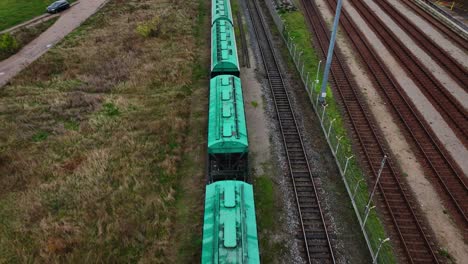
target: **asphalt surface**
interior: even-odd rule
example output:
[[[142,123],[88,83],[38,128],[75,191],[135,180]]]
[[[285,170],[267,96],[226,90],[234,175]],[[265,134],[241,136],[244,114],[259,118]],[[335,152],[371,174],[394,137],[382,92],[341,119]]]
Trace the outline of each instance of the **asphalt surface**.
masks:
[[[99,9],[99,8],[109,0],[80,0],[80,3],[63,12],[62,14],[55,24],[37,38],[27,45],[16,54],[5,60],[0,62],[0,87],[3,87],[8,81],[41,56],[76,28]]]

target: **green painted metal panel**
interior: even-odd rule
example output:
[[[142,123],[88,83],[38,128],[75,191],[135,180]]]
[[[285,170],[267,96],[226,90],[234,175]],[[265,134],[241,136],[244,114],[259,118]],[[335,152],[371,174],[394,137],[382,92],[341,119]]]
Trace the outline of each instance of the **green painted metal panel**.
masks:
[[[209,116],[208,133],[208,150],[209,154],[236,153],[248,153],[248,140],[241,83],[240,78],[230,75],[219,75],[211,79],[210,84]]]
[[[232,10],[231,9],[230,0],[212,0],[212,24],[219,20],[226,20],[230,22],[233,26]]]
[[[211,47],[211,72],[217,74],[230,73],[234,72],[238,74],[240,70],[239,65],[235,36],[234,29],[232,25],[228,21],[224,20],[219,20],[213,24],[211,31],[211,36],[212,40]]]
[[[225,197],[224,195],[225,200],[224,203],[225,207],[230,208],[235,207],[236,203],[235,198],[235,187],[234,185],[230,185],[225,187]]]
[[[237,240],[236,221],[238,219],[233,218],[229,218],[225,220],[224,225],[224,232],[223,236],[224,240],[224,247],[229,248],[235,248],[237,245]]]
[[[206,186],[205,207],[203,233],[202,264],[235,264],[239,263],[252,264],[260,263],[257,232],[253,191],[252,185],[239,181],[219,181]],[[225,200],[230,199],[233,193],[235,202],[233,207],[225,206],[231,204]]]

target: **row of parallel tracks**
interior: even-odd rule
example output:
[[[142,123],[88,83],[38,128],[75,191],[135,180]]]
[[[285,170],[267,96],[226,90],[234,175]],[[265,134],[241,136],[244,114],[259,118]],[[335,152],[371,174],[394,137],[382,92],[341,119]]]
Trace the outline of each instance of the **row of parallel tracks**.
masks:
[[[374,73],[381,90],[389,100],[395,112],[400,119],[405,130],[411,135],[413,142],[417,147],[418,155],[423,157],[422,163],[428,173],[443,193],[458,222],[465,233],[468,232],[468,198],[467,179],[459,168],[453,162],[442,145],[406,95],[395,79],[392,80],[388,70],[384,66],[378,67],[377,64],[384,65],[383,61],[372,52],[371,48],[360,37],[358,41],[355,35],[351,37],[353,43]],[[468,123],[466,110],[435,78],[429,71],[383,22],[363,1],[351,0],[351,2],[362,17],[366,19],[388,48],[394,55],[427,97],[459,137],[462,143],[466,146],[468,131]],[[468,82],[468,71],[461,65],[403,16],[391,5],[385,0],[375,2],[390,16],[435,60],[446,69],[453,79],[457,81],[466,91]],[[364,35],[352,23],[347,12],[344,12],[345,29],[348,34],[355,34]],[[332,9],[336,7],[336,0],[327,0]]]
[[[353,23],[348,13],[344,10],[341,22],[344,30],[366,65],[373,82],[385,99],[390,103],[392,114],[400,120],[400,125],[411,138],[411,142],[415,147],[415,152],[419,156],[427,176],[433,179],[456,219],[466,236],[467,230],[468,193],[466,179],[458,167],[454,166],[435,136],[397,82],[381,60],[363,37],[363,33]],[[434,105],[443,113],[451,118],[447,121],[457,126],[454,130],[466,146],[466,112],[445,90],[396,37],[365,5],[362,1],[352,1],[352,3],[360,14],[384,41],[386,45],[404,65],[409,66],[405,69],[423,88],[427,89],[426,93]],[[407,20],[395,11],[393,7],[384,0],[374,2],[391,15],[423,48],[441,64],[451,68],[449,73],[465,90],[468,76],[465,69],[446,54],[440,54],[442,49],[435,50],[436,45]],[[351,83],[347,84],[341,78],[347,78],[345,69],[339,71],[335,62],[334,75],[341,80],[334,80],[336,89],[342,94],[342,101],[352,119],[360,119],[366,114],[357,114],[356,109],[360,103],[356,91],[352,91],[356,96],[343,95],[353,89]],[[314,4],[309,0],[303,2],[316,35],[323,55],[328,44],[327,30]],[[372,161],[372,156],[381,157],[382,153],[374,151],[377,147],[367,143],[363,139],[369,141],[366,135],[372,126],[369,122],[367,129],[362,129],[363,125],[358,123],[354,127],[369,164],[374,163],[373,168],[374,173],[377,160]],[[397,220],[392,216],[398,234],[409,259],[418,262],[418,257],[414,260],[411,250],[407,248],[409,242],[402,233],[398,222],[407,216],[399,215]],[[385,182],[383,194],[396,192],[400,187],[398,180],[399,176],[395,175],[395,183]],[[336,0],[327,0],[333,12],[336,7]],[[434,256],[434,261],[438,261],[428,243],[426,247],[431,253],[426,256]],[[342,60],[335,55],[335,59],[341,64]],[[421,229],[419,222],[414,229]],[[422,230],[420,234],[427,238]],[[412,61],[403,60],[411,57]]]
[[[413,1],[400,1],[404,4],[420,17],[424,18],[427,22],[444,34],[444,36],[448,37],[449,38],[451,42],[455,43],[459,46],[464,48],[466,50],[468,49],[468,45],[466,40],[458,34],[454,32],[450,29],[441,23],[431,15],[422,9]]]
[[[460,170],[454,167],[438,141],[402,89],[381,60],[372,49],[350,18],[349,14],[344,10],[341,20],[343,28],[364,62],[373,82],[385,99],[390,103],[392,114],[400,120],[401,127],[410,135],[412,143],[416,146],[416,154],[421,157],[421,162],[428,176],[438,182],[438,187],[454,209],[454,213],[466,235],[467,221],[466,214],[468,206],[468,192],[466,186],[466,178]],[[399,240],[408,262],[417,263],[439,262],[438,257],[435,253],[435,248],[424,228],[418,215],[411,206],[410,199],[400,181],[400,173],[394,169],[391,158],[384,171],[379,187],[383,201],[390,219],[393,224],[392,228]],[[374,177],[379,167],[379,163],[386,150],[379,134],[375,129],[356,89],[356,85],[351,78],[348,70],[339,52],[335,52],[335,59],[332,65],[332,81],[351,124],[357,140],[360,144],[359,149],[364,155],[365,162],[370,168]],[[316,38],[316,43],[320,48],[324,57],[329,43],[328,30],[314,3],[309,0],[303,0],[303,5]],[[397,41],[375,16],[369,23],[379,33],[390,50],[398,49],[395,45]],[[459,118],[456,122],[460,123],[459,128],[466,141],[466,113],[458,109],[448,113]],[[413,64],[412,69],[408,69],[421,81],[428,76],[423,67],[412,61],[406,63]],[[362,1],[351,1],[360,12],[362,16],[370,19],[370,11],[365,14]],[[457,104],[450,96],[446,96],[444,100],[449,100],[444,108],[450,108]],[[463,75],[451,72],[466,84],[467,73]],[[336,7],[336,0],[327,0],[333,12]],[[383,6],[387,4],[386,0],[377,2]],[[439,96],[443,96],[443,91],[439,90]],[[401,57],[403,47],[398,52]],[[433,85],[437,87],[437,83],[432,82]],[[435,45],[431,42],[428,46]]]
[[[300,236],[304,245],[301,251],[305,260],[309,263],[335,263],[335,260],[328,233],[324,217],[317,193],[317,189],[313,180],[309,164],[301,136],[298,129],[295,117],[285,86],[270,37],[266,30],[267,28],[262,16],[257,0],[247,0],[250,17],[255,30],[255,33],[269,82],[275,105],[280,128],[282,135],[292,183],[299,215],[300,227]]]
[[[366,54],[364,50],[371,50],[353,37],[352,41],[369,67],[373,68],[374,74],[379,80],[380,87],[390,101],[396,115],[400,118],[403,129],[411,135],[413,143],[416,147],[419,156],[423,157],[422,164],[438,189],[443,193],[444,199],[454,215],[465,236],[468,237],[468,199],[467,178],[464,174],[448,155],[445,149],[421,116],[395,80],[385,83],[386,79],[379,75],[390,75],[384,66],[382,71],[375,70],[375,64],[385,65],[381,59],[370,52]],[[352,0],[350,1],[362,17],[369,22],[373,29],[380,37],[388,48],[395,56],[427,97],[459,137],[462,143],[467,147],[468,123],[466,110],[435,78],[429,71],[383,22],[363,1]],[[415,42],[446,70],[451,77],[466,91],[468,83],[468,74],[467,70],[436,44],[423,32],[402,15],[391,5],[385,0],[375,2],[406,32],[413,38]],[[351,22],[348,13],[344,11],[344,19],[346,26],[347,34],[362,34]],[[332,9],[336,7],[336,0],[328,0],[329,5]],[[467,50],[467,40],[460,48]],[[373,63],[369,63],[368,58],[373,55]],[[456,38],[452,33],[452,39]],[[383,87],[384,83],[388,88]]]
[[[430,71],[410,50],[401,39],[396,36],[375,13],[371,11],[370,7],[363,1],[352,0],[351,2],[359,13],[369,24],[374,31],[383,41],[386,46],[392,53],[403,68],[412,78],[417,86],[423,88],[421,90],[451,127],[462,143],[467,147],[468,123],[467,112],[457,99],[436,79]],[[374,2],[384,11],[417,43],[420,48],[421,48],[435,60],[464,91],[468,91],[468,72],[458,61],[454,59],[443,49],[437,46],[437,44],[416,26],[410,22],[407,18],[398,12],[394,7],[385,0]],[[327,2],[332,6],[336,5],[336,0]]]

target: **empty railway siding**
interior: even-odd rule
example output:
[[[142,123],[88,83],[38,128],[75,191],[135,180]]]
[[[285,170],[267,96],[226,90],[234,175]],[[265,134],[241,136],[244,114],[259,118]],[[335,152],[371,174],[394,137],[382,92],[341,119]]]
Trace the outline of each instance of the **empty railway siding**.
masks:
[[[403,256],[407,261],[420,262],[439,262],[436,252],[436,248],[421,218],[412,204],[412,199],[400,181],[400,173],[391,168],[386,168],[392,177],[385,178],[385,173],[380,188],[383,202],[387,208],[387,219],[393,223],[393,233],[402,249]],[[371,123],[365,124],[361,120],[368,119],[366,112],[362,107],[361,100],[351,84],[350,80],[346,81],[347,69],[340,65],[341,60],[337,51],[331,68],[335,90],[340,97],[356,136],[356,141],[360,142],[360,151],[365,154],[366,163],[375,176],[379,159],[372,160],[372,156],[382,156],[386,151],[383,145],[376,152],[376,148],[381,142],[381,136],[376,132]],[[373,62],[372,67],[368,67],[374,75],[374,83],[379,85],[385,95],[393,90],[385,90],[395,83],[392,76],[388,74],[388,70],[376,60],[368,46],[355,30],[351,35],[357,49],[367,63]],[[328,46],[328,30],[314,3],[305,0],[302,1],[317,40],[317,44],[324,55]],[[386,78],[386,83],[375,77],[382,76]],[[375,134],[374,140],[370,140],[369,133]],[[347,21],[348,28],[352,28],[352,24]],[[399,196],[393,193],[400,192]],[[357,112],[362,109],[360,114]],[[394,166],[390,163],[390,167]]]
[[[410,142],[416,147],[416,154],[421,157],[419,160],[426,169],[427,174],[446,201],[446,205],[451,211],[458,223],[461,229],[466,231],[468,227],[467,215],[468,207],[468,203],[465,197],[468,197],[467,180],[462,171],[452,159],[434,133],[395,79],[386,68],[386,74],[393,79],[393,84],[382,90],[389,99],[389,103],[392,107],[401,122],[399,126],[411,136]],[[372,53],[375,60],[381,65],[385,65],[382,59],[377,56],[365,39],[360,43],[354,41],[354,34],[364,35],[351,20],[347,12],[344,10],[342,23],[346,32],[351,38],[355,46],[360,52],[361,56],[366,56],[364,60],[366,62],[370,72],[377,78],[384,79],[381,77],[382,73],[378,71],[377,63],[371,64],[368,54]],[[463,107],[459,106],[457,110],[453,110],[457,104],[456,99],[452,99],[443,103],[439,102],[440,107],[445,106],[448,116],[457,116],[461,119],[456,119],[449,121],[453,126],[466,127],[468,123],[466,120],[466,111],[462,110]],[[432,82],[425,82],[424,74],[417,74],[413,76],[419,79],[419,83],[423,90],[428,90],[434,87]],[[362,1],[350,1],[355,5],[359,6],[360,14],[367,17],[371,16],[371,12],[363,6]],[[379,25],[375,30],[379,32],[389,32],[389,28],[384,28],[381,21],[377,21],[375,17],[368,21],[373,25]],[[424,68],[414,56],[412,60],[401,61],[402,65],[420,65],[421,70]],[[396,41],[396,36],[389,34],[383,34],[382,37],[386,43]],[[329,0],[328,2],[333,11],[336,6],[336,0]],[[400,52],[405,49],[404,44],[400,42],[396,52]],[[363,42],[369,47],[367,53],[361,48]],[[460,133],[466,138],[466,134],[462,129]],[[442,86],[438,90],[445,90]]]
[[[467,235],[468,225],[467,215],[468,209],[468,198],[467,180],[463,172],[452,159],[442,144],[421,115],[412,104],[410,99],[405,96],[404,92],[400,92],[402,98],[391,100],[391,105],[399,112],[399,116],[404,124],[403,128],[412,136],[413,143],[417,148],[417,154],[423,158],[419,160],[426,169],[434,184],[446,201],[446,205],[452,212],[461,230]],[[447,122],[460,138],[462,142],[466,147],[467,128],[468,124],[466,111],[452,95],[444,97],[441,93],[448,94],[447,90],[431,75],[427,69],[391,31],[386,25],[373,14],[370,8],[362,1],[349,1],[358,9],[361,16],[366,18],[370,25],[373,25],[375,32],[386,33],[380,35],[385,43],[393,43],[390,48],[400,59],[401,65],[417,65],[420,71],[406,70],[412,73],[412,77],[417,80],[422,91],[430,91],[428,96],[436,107],[448,117]],[[458,73],[447,71],[462,83],[468,84],[468,72],[439,47],[426,38],[425,41],[418,40],[418,46],[432,47],[431,55],[436,57],[442,55],[448,63],[445,67],[453,69]],[[386,6],[389,11],[400,25],[405,25],[407,31],[417,29],[415,25],[409,24],[402,17],[397,15],[397,11],[385,5],[386,0],[379,1],[380,6]],[[332,10],[336,5],[336,1],[328,1]],[[352,22],[345,10],[344,15],[347,22]],[[413,38],[422,38],[420,34],[414,34]],[[401,105],[402,99],[407,101],[406,105]],[[364,34],[357,29],[357,34]],[[348,35],[353,33],[347,30]],[[381,64],[385,63],[380,59]]]
[[[450,196],[451,201],[462,217],[461,226],[463,230],[464,218],[463,212],[466,205],[466,186],[457,171],[451,167],[450,160],[445,157],[443,152],[435,142],[437,141],[424,126],[420,118],[411,107],[401,90],[391,90],[391,85],[397,88],[397,83],[389,73],[384,64],[378,61],[377,57],[369,46],[361,37],[363,34],[350,22],[349,17],[345,11],[341,21],[344,25],[345,31],[353,42],[355,48],[359,51],[360,55],[367,64],[366,66],[373,75],[373,80],[374,84],[380,87],[382,95],[388,99],[394,97],[392,105],[403,126],[406,126],[421,151],[424,155],[423,164],[431,169],[436,182],[442,186],[441,191]],[[317,18],[318,12],[311,13],[312,2],[308,1],[303,1],[304,6],[310,15],[309,18],[313,27],[317,38],[317,29],[316,25],[319,24]],[[328,1],[333,11],[336,1]],[[419,124],[419,129],[414,134],[412,128]],[[321,46],[322,50],[329,44],[326,43]],[[449,170],[452,174],[452,176],[446,174]],[[337,88],[341,93],[341,88]],[[434,153],[438,155],[434,158]],[[412,116],[408,115],[413,112]],[[406,106],[402,104],[406,102]],[[313,15],[314,20],[311,19]]]
[[[256,38],[259,45],[261,56],[273,98],[287,160],[289,174],[292,184],[298,212],[300,229],[298,236],[302,237],[303,245],[301,245],[301,250],[302,258],[309,263],[335,263],[335,258],[330,239],[327,225],[325,221],[316,186],[312,177],[309,162],[304,147],[303,140],[297,125],[294,110],[292,109],[290,100],[286,90],[283,78],[284,73],[280,70],[272,42],[266,31],[267,26],[261,14],[259,5],[257,0],[246,0],[250,17],[254,28]]]
[[[450,159],[446,157],[445,150],[440,148],[440,144],[417,112],[414,107],[398,86],[398,84],[385,66],[378,58],[369,46],[365,42],[363,39],[354,38],[354,45],[361,45],[365,48],[360,50],[360,57],[368,59],[373,57],[373,63],[377,63],[381,76],[373,70],[373,82],[379,86],[381,90],[381,94],[392,103],[394,115],[400,118],[401,126],[406,128],[411,132],[412,125],[420,130],[416,133],[411,133],[413,139],[421,152],[425,155],[425,166],[430,168],[434,174],[434,178],[438,177],[439,183],[446,195],[451,196],[455,209],[464,218],[464,210],[463,206],[457,205],[457,198],[460,202],[465,196],[466,186],[458,174],[460,169],[453,166]],[[399,242],[403,249],[403,258],[413,263],[438,263],[441,259],[437,252],[437,248],[426,226],[417,209],[413,206],[414,202],[410,194],[406,191],[406,187],[399,180],[401,172],[396,169],[391,160],[384,169],[384,177],[379,187],[382,192],[381,198],[390,212],[385,214],[393,221],[394,227],[399,238]],[[362,116],[357,118],[355,113],[352,114],[348,113],[354,128],[362,127],[364,123],[360,123],[362,117],[366,119],[370,130],[365,133],[374,133],[374,143],[378,144],[381,152],[372,150],[368,152],[365,145],[369,146],[374,144],[369,144],[369,138],[361,139],[359,133],[357,137],[361,140],[362,147],[366,155],[368,167],[375,175],[379,158],[371,158],[370,156],[378,156],[387,152],[387,148],[379,132],[374,129],[372,117],[368,116],[365,105],[360,102],[361,100],[359,93],[354,90],[349,90],[348,93],[339,91],[342,99],[347,99],[349,104],[354,100],[357,105],[350,104],[343,106],[350,112],[360,112],[355,109],[358,104],[358,108],[362,108]],[[452,65],[459,68],[449,73],[457,80],[459,84],[465,82],[466,76],[462,74],[465,69],[452,60],[448,60],[442,56],[436,57],[439,63],[446,65]],[[461,140],[467,139],[464,130],[467,126],[464,122],[466,119],[466,114],[460,111],[460,106],[456,106],[458,113],[453,116],[458,116],[458,122],[452,118],[453,127],[459,130],[458,136],[462,135]],[[444,171],[440,167],[441,162],[445,166],[452,170],[451,173],[455,172],[455,178],[446,180],[448,176],[440,176],[440,171]],[[267,71],[269,79],[273,94],[274,88],[280,82],[273,72]],[[433,78],[428,75],[429,74],[422,65],[416,63],[417,69],[412,71],[420,70],[420,72],[414,75],[419,76],[421,73],[429,79]],[[418,38],[413,34],[422,33],[405,20],[409,25],[406,30],[411,32],[414,38]],[[328,35],[325,33],[322,37],[326,40],[321,44],[322,53],[325,54],[328,40]],[[430,47],[425,47],[426,52],[433,53],[437,47],[435,43],[430,42]],[[412,214],[413,224],[416,228],[416,230],[409,225],[406,220],[400,221]],[[445,102],[435,102],[440,107],[445,103],[454,102],[450,96],[445,96]],[[273,64],[271,59],[264,55],[263,59],[266,67]],[[402,200],[406,200],[406,212],[398,205]],[[432,85],[439,86],[439,93],[445,93],[437,82],[432,80]],[[438,156],[428,157],[427,152],[431,152],[434,149]],[[334,84],[338,82],[343,82],[343,78],[337,78],[332,76]],[[342,70],[345,75],[349,75],[349,70],[344,66]],[[283,133],[285,143],[285,149],[288,140],[286,138],[290,136]],[[418,42],[428,41],[428,39],[420,36]],[[399,53],[403,54],[409,52],[400,47]],[[336,1],[328,0],[332,9]],[[419,233],[420,239],[415,239],[416,235],[410,232]],[[260,45],[265,45],[264,39],[260,38]],[[401,198],[399,202],[395,202],[395,195]],[[280,99],[280,107],[276,104],[277,110],[283,107]],[[396,185],[398,189],[398,194],[393,193]],[[453,180],[458,181],[458,187],[453,184]],[[278,111],[278,117],[281,124],[281,115]],[[446,186],[445,182],[450,182],[451,187]],[[352,93],[354,93],[355,99],[350,99]],[[303,1],[304,6],[307,7],[307,1]],[[356,26],[354,26],[354,31],[359,32]],[[385,33],[391,36],[387,28]],[[401,101],[401,105],[397,105],[397,100]],[[398,42],[394,36],[392,41]],[[385,189],[393,191],[385,193]],[[291,160],[289,160],[289,167],[291,168]],[[386,3],[379,3],[382,7]],[[418,140],[418,133],[422,134]],[[298,201],[299,212],[301,206]],[[374,17],[374,22],[379,19]],[[391,177],[388,176],[387,171],[388,170]],[[433,148],[428,150],[427,146]],[[323,23],[322,27],[327,28]],[[380,29],[382,29],[382,24],[380,24]],[[352,79],[347,81],[352,83]],[[292,177],[294,182],[294,173]],[[296,190],[296,199],[298,198]],[[459,197],[453,197],[454,194]],[[452,191],[457,188],[459,190]],[[367,54],[364,50],[367,49]],[[366,67],[371,67],[371,64]],[[305,243],[307,246],[307,239]],[[326,28],[324,32],[327,32]],[[398,16],[398,14],[393,15]],[[393,180],[388,179],[393,178]]]

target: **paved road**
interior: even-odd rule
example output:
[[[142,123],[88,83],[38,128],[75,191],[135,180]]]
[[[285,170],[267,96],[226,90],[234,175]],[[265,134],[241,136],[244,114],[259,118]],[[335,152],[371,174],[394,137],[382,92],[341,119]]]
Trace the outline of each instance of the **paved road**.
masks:
[[[80,0],[80,3],[69,9],[63,13],[55,24],[33,41],[27,45],[20,51],[16,54],[5,60],[0,62],[0,87],[4,86],[8,81],[41,56],[62,39],[98,10],[107,0]]]

